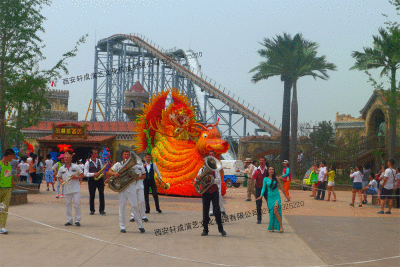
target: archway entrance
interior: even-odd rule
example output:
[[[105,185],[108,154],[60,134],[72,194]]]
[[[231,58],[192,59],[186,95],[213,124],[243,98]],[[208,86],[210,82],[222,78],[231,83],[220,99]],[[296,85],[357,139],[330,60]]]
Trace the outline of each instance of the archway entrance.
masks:
[[[385,134],[386,129],[385,120],[385,115],[382,111],[381,109],[377,108],[372,112],[368,125],[368,134],[378,134],[380,131],[381,130],[385,129],[383,133],[381,134]]]

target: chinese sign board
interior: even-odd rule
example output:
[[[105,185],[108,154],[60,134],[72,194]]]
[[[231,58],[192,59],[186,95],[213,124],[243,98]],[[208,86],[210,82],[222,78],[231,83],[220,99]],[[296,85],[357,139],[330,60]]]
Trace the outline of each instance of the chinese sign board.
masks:
[[[53,124],[52,135],[53,138],[87,138],[87,124],[83,125],[81,125],[70,123],[65,123],[67,124],[63,124],[57,125],[58,124]]]

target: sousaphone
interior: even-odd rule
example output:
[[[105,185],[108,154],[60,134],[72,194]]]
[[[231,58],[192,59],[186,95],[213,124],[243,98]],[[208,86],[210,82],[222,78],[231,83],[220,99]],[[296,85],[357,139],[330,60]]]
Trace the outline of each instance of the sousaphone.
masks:
[[[110,189],[116,192],[119,192],[126,188],[129,184],[137,180],[141,173],[139,173],[138,169],[132,168],[135,166],[139,164],[140,164],[143,169],[143,165],[141,161],[141,160],[137,154],[132,151],[130,153],[130,158],[126,161],[118,172],[121,175],[117,177],[111,176],[108,183]]]

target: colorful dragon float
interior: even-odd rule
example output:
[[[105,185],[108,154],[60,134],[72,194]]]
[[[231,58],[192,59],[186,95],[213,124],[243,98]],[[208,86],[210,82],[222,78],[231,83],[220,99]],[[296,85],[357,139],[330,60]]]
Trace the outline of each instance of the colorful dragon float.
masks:
[[[156,182],[158,187],[158,193],[165,194],[183,196],[200,196],[196,191],[192,182],[197,175],[199,170],[203,165],[202,156],[208,154],[209,151],[215,151],[218,157],[229,149],[229,145],[227,141],[222,140],[219,132],[216,127],[218,122],[212,125],[203,125],[196,122],[194,109],[187,97],[174,90],[167,90],[152,97],[149,104],[145,104],[142,114],[138,116],[135,130],[138,134],[135,138],[135,142],[136,152],[140,153],[146,149],[152,156],[159,169],[163,182],[170,184],[170,188],[166,190]],[[165,104],[170,91],[172,95],[172,102],[166,109]],[[225,195],[226,189],[224,181],[222,184],[222,195]]]

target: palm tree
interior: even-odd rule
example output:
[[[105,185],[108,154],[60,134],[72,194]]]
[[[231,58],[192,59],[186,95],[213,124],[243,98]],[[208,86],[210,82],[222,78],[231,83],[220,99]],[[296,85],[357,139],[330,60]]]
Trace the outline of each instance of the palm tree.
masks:
[[[336,70],[336,67],[333,63],[326,63],[325,56],[317,57],[317,51],[318,45],[317,43],[304,40],[300,34],[300,40],[296,42],[297,46],[292,56],[297,59],[292,67],[291,78],[293,82],[293,94],[291,108],[291,133],[290,156],[292,178],[295,178],[297,167],[296,163],[297,159],[297,142],[298,120],[297,84],[297,80],[302,77],[307,76],[311,76],[315,79],[319,78],[325,80],[329,78],[327,71],[330,70]]]
[[[252,82],[256,83],[257,82],[275,76],[280,76],[282,81],[284,82],[284,92],[283,103],[282,122],[281,145],[280,159],[289,159],[289,143],[290,121],[290,99],[292,83],[291,76],[291,67],[293,62],[289,61],[294,58],[291,56],[294,49],[296,40],[301,36],[298,33],[293,39],[290,34],[284,33],[283,36],[279,35],[272,39],[265,38],[263,43],[259,43],[267,48],[258,50],[259,55],[268,61],[262,62],[256,67],[249,71],[252,72],[257,72],[252,78]]]
[[[253,76],[252,81],[254,82],[274,76],[281,75],[281,80],[285,82],[282,121],[281,152],[280,156],[281,160],[289,159],[289,140],[290,118],[290,108],[292,112],[291,152],[292,175],[296,173],[297,139],[298,112],[297,95],[297,81],[300,77],[307,76],[311,76],[315,78],[320,78],[325,80],[330,77],[326,73],[327,70],[336,70],[336,65],[326,62],[325,56],[319,57],[316,56],[316,50],[319,46],[314,42],[304,40],[301,34],[296,34],[293,38],[288,34],[284,33],[282,37],[279,35],[274,39],[265,38],[263,45],[268,49],[264,49],[257,51],[261,56],[266,58],[267,62],[261,62],[259,66],[253,68],[250,72],[259,71]],[[293,84],[293,96],[291,109],[290,106],[290,90]]]
[[[389,119],[388,144],[388,155],[389,159],[394,159],[395,155],[396,129],[396,116],[397,112],[396,110],[397,106],[396,95],[396,72],[400,67],[400,30],[396,27],[391,27],[387,30],[380,28],[379,31],[379,36],[373,36],[373,40],[374,48],[370,48],[364,47],[364,52],[360,52],[354,51],[351,56],[356,59],[356,64],[350,69],[364,70],[383,68],[380,74],[381,77],[385,75],[390,76],[391,82],[391,89],[389,92],[387,100]]]

